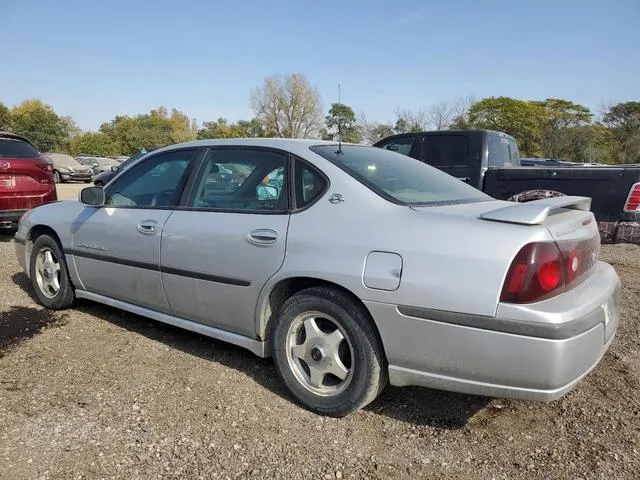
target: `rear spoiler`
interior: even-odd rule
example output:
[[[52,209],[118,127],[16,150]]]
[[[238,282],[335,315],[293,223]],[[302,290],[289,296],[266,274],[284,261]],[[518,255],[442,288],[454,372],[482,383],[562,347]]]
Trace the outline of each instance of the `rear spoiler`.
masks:
[[[553,213],[561,209],[569,209],[585,211],[589,211],[591,207],[591,198],[579,196],[562,196],[537,200],[521,203],[517,203],[481,214],[480,218],[487,220],[509,223],[528,225],[536,225],[541,224]]]

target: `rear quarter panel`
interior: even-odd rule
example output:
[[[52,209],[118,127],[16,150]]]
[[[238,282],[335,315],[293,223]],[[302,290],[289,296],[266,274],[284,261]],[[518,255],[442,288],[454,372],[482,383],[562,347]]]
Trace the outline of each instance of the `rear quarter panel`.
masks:
[[[502,282],[511,260],[521,246],[530,241],[550,239],[550,234],[543,226],[527,227],[499,223],[476,219],[479,212],[500,207],[503,203],[494,201],[448,207],[413,209],[388,202],[341,172],[331,172],[332,186],[310,209],[291,215],[285,260],[282,267],[263,288],[256,312],[257,330],[262,334],[265,326],[260,324],[269,293],[280,280],[295,277],[309,277],[325,280],[342,286],[364,301],[368,301],[486,315],[495,315]],[[371,251],[391,252],[402,256],[401,280],[398,289],[390,291],[368,288],[363,281],[365,261]],[[327,200],[334,193],[342,194],[345,202],[333,204]]]

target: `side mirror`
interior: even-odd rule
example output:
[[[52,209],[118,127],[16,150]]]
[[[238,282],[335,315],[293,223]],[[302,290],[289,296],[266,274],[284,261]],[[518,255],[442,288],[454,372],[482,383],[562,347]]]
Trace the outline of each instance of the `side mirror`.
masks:
[[[110,169],[111,169],[111,171],[115,173],[116,172],[118,171],[118,166],[114,165],[112,165]]]
[[[85,205],[89,206],[98,207],[102,207],[105,201],[105,197],[103,188],[99,186],[93,186],[91,187],[86,187],[81,190],[79,194],[79,201]]]

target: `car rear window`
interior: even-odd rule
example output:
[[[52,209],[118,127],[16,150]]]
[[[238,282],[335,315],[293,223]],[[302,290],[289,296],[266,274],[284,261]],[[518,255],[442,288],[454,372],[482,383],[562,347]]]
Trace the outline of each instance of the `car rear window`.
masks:
[[[311,150],[325,158],[345,171],[354,178],[384,198],[396,204],[411,205],[438,205],[487,201],[492,198],[460,180],[434,167],[402,154],[375,147],[352,145],[342,145],[340,151],[337,144],[310,146]]]
[[[468,140],[466,136],[453,134],[449,135],[440,134],[436,135],[426,135],[424,138],[421,155],[421,160],[433,166],[438,167],[466,166],[475,161],[468,153]]]
[[[21,140],[9,138],[0,138],[0,157],[5,158],[35,158],[39,156],[37,150],[27,143]]]

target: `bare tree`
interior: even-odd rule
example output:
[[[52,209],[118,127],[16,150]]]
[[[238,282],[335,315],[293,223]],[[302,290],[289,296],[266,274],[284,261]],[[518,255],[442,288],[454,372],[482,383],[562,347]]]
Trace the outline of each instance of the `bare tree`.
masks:
[[[470,128],[469,116],[468,115],[469,110],[476,102],[476,98],[472,95],[466,95],[468,96],[461,97],[455,101],[451,110],[451,120],[449,128],[458,128],[465,129]]]
[[[402,110],[397,108],[395,112],[396,118],[396,123],[393,129],[398,133],[406,133],[423,131],[428,129],[429,119],[428,113],[424,109],[410,110]]]
[[[306,138],[316,135],[321,126],[322,112],[320,96],[316,88],[312,87],[303,74],[296,73],[287,76],[273,75],[265,78],[263,86],[253,90],[251,94],[251,104],[257,118],[264,124],[269,135],[288,138]]]
[[[443,130],[447,128],[451,122],[451,119],[453,110],[449,104],[445,102],[440,102],[433,105],[429,108],[429,114],[432,123],[436,130]]]
[[[358,121],[358,126],[362,136],[362,143],[370,145],[384,138],[393,134],[394,132],[393,126],[389,124],[383,124],[376,121],[368,121],[364,113],[360,113]]]

